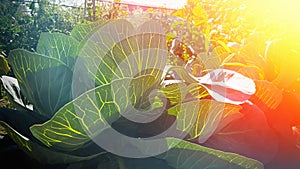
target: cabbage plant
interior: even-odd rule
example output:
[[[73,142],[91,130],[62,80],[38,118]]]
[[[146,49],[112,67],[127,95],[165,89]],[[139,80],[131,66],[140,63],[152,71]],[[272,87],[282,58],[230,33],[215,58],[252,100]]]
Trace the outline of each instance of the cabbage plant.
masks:
[[[11,50],[8,60],[15,77],[2,76],[1,80],[5,89],[16,105],[16,109],[0,108],[0,125],[6,129],[2,134],[6,134],[27,154],[42,164],[62,166],[69,169],[82,168],[161,168],[165,169],[218,168],[251,168],[256,169],[263,168],[263,164],[257,160],[231,152],[216,150],[202,145],[215,133],[242,116],[240,105],[246,102],[255,92],[255,84],[252,80],[234,71],[225,69],[217,69],[211,70],[201,77],[195,77],[182,67],[167,65],[166,59],[168,54],[164,29],[157,21],[151,20],[135,22],[131,19],[119,19],[108,21],[76,26],[69,35],[45,32],[41,34],[35,53],[21,49]]]

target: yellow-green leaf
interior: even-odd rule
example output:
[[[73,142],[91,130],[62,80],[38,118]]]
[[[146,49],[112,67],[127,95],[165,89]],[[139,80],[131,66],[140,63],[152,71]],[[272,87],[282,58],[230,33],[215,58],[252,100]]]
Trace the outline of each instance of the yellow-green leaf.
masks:
[[[128,110],[128,108],[132,108],[143,94],[146,91],[152,86],[155,81],[153,76],[148,75],[136,78],[127,78],[115,80],[111,83],[104,85],[98,87],[83,94],[67,104],[59,110],[57,112],[50,120],[42,124],[36,124],[29,128],[35,137],[47,146],[56,149],[67,151],[72,151],[80,148],[89,142],[92,138],[96,136],[106,129],[109,128],[111,123],[115,121],[121,116],[120,111]]]
[[[203,100],[198,100],[185,103],[179,104],[169,109],[168,113],[177,117],[177,129],[181,131],[188,132],[190,135],[190,139],[198,138],[198,141],[201,143],[205,142],[216,130],[222,118],[225,118],[233,114],[238,113],[241,108],[239,105],[227,104],[215,101],[214,100],[202,99]]]

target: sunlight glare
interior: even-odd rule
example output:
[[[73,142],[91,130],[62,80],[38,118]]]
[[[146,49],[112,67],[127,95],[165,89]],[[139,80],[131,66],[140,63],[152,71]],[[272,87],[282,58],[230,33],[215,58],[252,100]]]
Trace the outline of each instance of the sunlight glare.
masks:
[[[252,21],[253,19],[254,24],[269,24],[275,27],[294,30],[296,29],[299,30],[300,24],[300,11],[299,9],[300,5],[300,1],[298,0],[253,0],[249,2],[250,9],[253,11],[253,16]]]

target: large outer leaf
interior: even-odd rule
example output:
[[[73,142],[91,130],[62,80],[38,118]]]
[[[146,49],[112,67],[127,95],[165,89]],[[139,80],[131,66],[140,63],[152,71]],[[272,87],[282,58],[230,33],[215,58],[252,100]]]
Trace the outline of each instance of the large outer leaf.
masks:
[[[82,161],[86,161],[92,159],[101,155],[106,154],[106,152],[99,152],[95,154],[87,156],[81,155],[73,155],[56,151],[51,150],[41,145],[40,145],[36,142],[25,137],[6,123],[0,120],[0,125],[5,128],[6,131],[8,135],[19,147],[19,148],[31,157],[40,162],[43,164],[60,164],[77,163]]]
[[[198,100],[185,103],[179,104],[169,109],[168,113],[177,117],[177,129],[181,131],[188,132],[190,135],[190,139],[198,138],[198,142],[201,143],[205,142],[215,131],[218,127],[219,123],[222,119],[227,118],[230,116],[234,117],[233,114],[239,114],[240,107],[239,105],[227,104],[215,101],[213,100],[203,99],[199,101]],[[226,119],[230,121],[235,120],[235,118],[230,119]]]
[[[2,121],[9,125],[9,126],[15,130],[16,130],[24,136],[30,139],[34,138],[32,135],[32,134],[29,129],[30,126],[37,123],[41,123],[47,120],[42,116],[38,114],[37,113],[27,109],[23,110],[18,110],[6,108],[0,108],[0,121]]]
[[[170,150],[167,152],[157,156],[149,158],[134,159],[124,158],[122,164],[122,165],[132,169],[141,167],[146,168],[158,168],[167,169],[165,168],[174,169],[189,169],[193,166],[196,168],[200,168],[212,166],[218,168],[252,168],[259,167],[262,165],[257,161],[236,154],[228,153],[203,147],[199,145],[173,138],[166,138],[164,142],[166,146],[168,146]],[[101,151],[91,155],[73,155],[51,150],[40,145],[22,136],[5,123],[0,122],[1,125],[5,127],[9,134],[18,144],[24,152],[30,154],[30,156],[44,164],[72,164],[72,167],[79,167],[81,164],[81,168],[91,168],[91,163],[96,162],[100,166],[104,166],[102,158],[108,153]],[[156,148],[160,148],[158,144]],[[95,149],[99,149],[96,146]],[[118,165],[121,165],[120,161]],[[116,163],[116,161],[112,162]]]
[[[146,144],[141,148],[140,145],[132,144],[134,145],[125,145],[131,148],[138,146],[139,148],[144,149],[143,153],[148,154],[154,150],[152,149],[159,151],[159,149],[166,149],[167,151],[158,155],[145,158],[132,158],[116,156],[108,154],[108,158],[105,159],[101,156],[95,159],[81,163],[74,163],[67,169],[74,169],[87,168],[91,169],[102,168],[115,168],[138,169],[202,169],[206,168],[221,169],[264,169],[263,164],[258,161],[254,159],[248,158],[237,154],[211,149],[197,144],[171,137],[166,137],[168,138],[161,139],[161,141],[153,147]],[[116,141],[120,144],[123,144],[123,142],[117,139]],[[115,142],[113,139],[113,145]]]
[[[163,154],[158,156],[158,158],[164,159],[168,164],[176,169],[200,169],[205,168],[228,169],[243,169],[241,168],[250,169],[263,169],[263,166],[260,162],[237,154],[225,152],[220,151],[201,146],[196,144],[185,141],[179,140],[175,138],[166,138],[167,143],[171,149]]]
[[[79,59],[76,66],[79,69],[74,71],[82,76],[89,76],[96,85],[108,84],[114,79],[118,79],[126,77],[136,77],[141,75],[150,74],[154,75],[157,80],[161,80],[161,73],[165,65],[167,53],[166,42],[163,30],[159,24],[153,21],[146,22],[136,29],[126,20],[121,19],[117,20],[111,21],[97,28],[86,40],[82,41],[79,55]],[[88,75],[79,73],[88,72]],[[94,86],[90,86],[91,89]]]
[[[37,45],[37,53],[44,55],[45,55],[51,58],[55,58],[63,62],[71,69],[73,69],[74,63],[78,54],[78,47],[79,43],[77,40],[70,36],[64,34],[58,33],[49,33],[43,32],[45,33],[41,33],[39,41]]]
[[[149,142],[149,144],[140,143],[134,142],[136,144],[129,145],[125,145],[132,148],[138,148],[142,151],[140,152],[148,155],[153,154],[157,151],[166,150],[158,155],[152,156],[148,158],[137,158],[133,159],[120,157],[119,166],[120,168],[125,167],[123,168],[138,169],[138,168],[149,169],[154,168],[163,169],[164,166],[167,169],[203,169],[207,168],[218,169],[263,169],[264,167],[262,163],[256,160],[242,156],[238,154],[213,149],[202,146],[198,144],[176,138],[171,137],[167,137],[159,140],[154,145]],[[122,144],[121,140],[115,140],[120,144]],[[115,143],[114,139],[113,143]]]
[[[267,108],[271,109],[276,109],[281,102],[282,100],[282,91],[271,82],[264,80],[255,80],[255,82],[257,90],[255,94],[250,98],[250,102],[251,101],[257,105],[269,107]]]
[[[76,40],[81,41],[87,37],[96,27],[101,25],[105,23],[105,21],[97,21],[95,22],[94,22],[86,24],[79,24],[74,27],[71,32],[70,35],[76,39]]]
[[[134,78],[128,78],[116,80],[109,84],[100,86],[83,94],[74,100],[68,103],[55,114],[52,119],[43,124],[39,124],[33,125],[30,129],[34,136],[47,146],[66,151],[71,151],[82,147],[86,143],[106,129],[109,128],[111,123],[115,121],[121,116],[119,113],[127,108],[134,106],[137,101],[143,94],[147,90],[152,86],[155,81],[153,76],[148,75],[133,79]]]
[[[101,168],[117,168],[140,169],[202,169],[206,168],[221,169],[264,169],[263,164],[256,160],[249,158],[236,154],[212,149],[196,144],[186,141],[175,138],[166,137],[163,141],[156,145],[155,150],[163,147],[167,147],[168,151],[156,156],[145,158],[131,158],[119,157],[113,156],[105,161],[101,160],[102,156],[97,159],[92,161],[88,161],[83,164],[82,163],[76,168],[77,163],[73,165],[71,169],[86,168],[92,169]],[[150,153],[148,152],[144,152],[145,154]]]
[[[245,102],[242,106],[241,112],[244,116],[241,118],[232,122],[209,138],[203,145],[208,147],[224,151],[234,152],[235,153],[259,160],[265,164],[269,163],[274,157],[275,153],[277,153],[278,139],[274,132],[269,126],[266,118],[264,113],[256,106]]]
[[[18,80],[21,90],[24,95],[33,105],[34,110],[43,115],[47,117],[51,117],[60,107],[71,100],[71,92],[72,72],[68,66],[59,60],[55,58],[51,58],[35,53],[29,52],[25,50],[20,49],[16,49],[11,51],[8,59],[14,71],[15,75]]]
[[[11,139],[21,148],[27,151],[31,151],[32,148],[29,143],[29,139],[21,134],[17,131],[12,128],[6,123],[1,120],[0,121],[0,126],[4,128],[6,133],[7,134],[8,134]]]

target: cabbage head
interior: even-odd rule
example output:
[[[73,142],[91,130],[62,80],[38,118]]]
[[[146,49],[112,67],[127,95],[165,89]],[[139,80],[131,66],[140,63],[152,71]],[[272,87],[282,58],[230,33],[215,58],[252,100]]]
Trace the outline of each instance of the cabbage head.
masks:
[[[139,168],[172,169],[232,168],[263,169],[263,164],[256,160],[230,152],[225,152],[206,147],[201,145],[217,131],[240,116],[240,104],[246,102],[255,91],[255,87],[252,80],[233,71],[222,69],[215,69],[201,77],[194,77],[182,67],[178,67],[167,64],[168,51],[165,33],[163,27],[158,21],[149,19],[137,22],[127,19],[112,20],[78,25],[73,29],[70,35],[45,32],[41,34],[35,53],[21,49],[15,49],[10,52],[7,60],[13,72],[13,76],[3,75],[1,79],[3,85],[16,108],[0,108],[0,124],[5,130],[1,132],[9,137],[27,154],[44,165],[62,166],[68,169],[89,168],[135,169]],[[170,79],[166,77],[175,72],[177,78]],[[226,90],[233,92],[226,95]],[[244,85],[238,87],[237,83]]]

